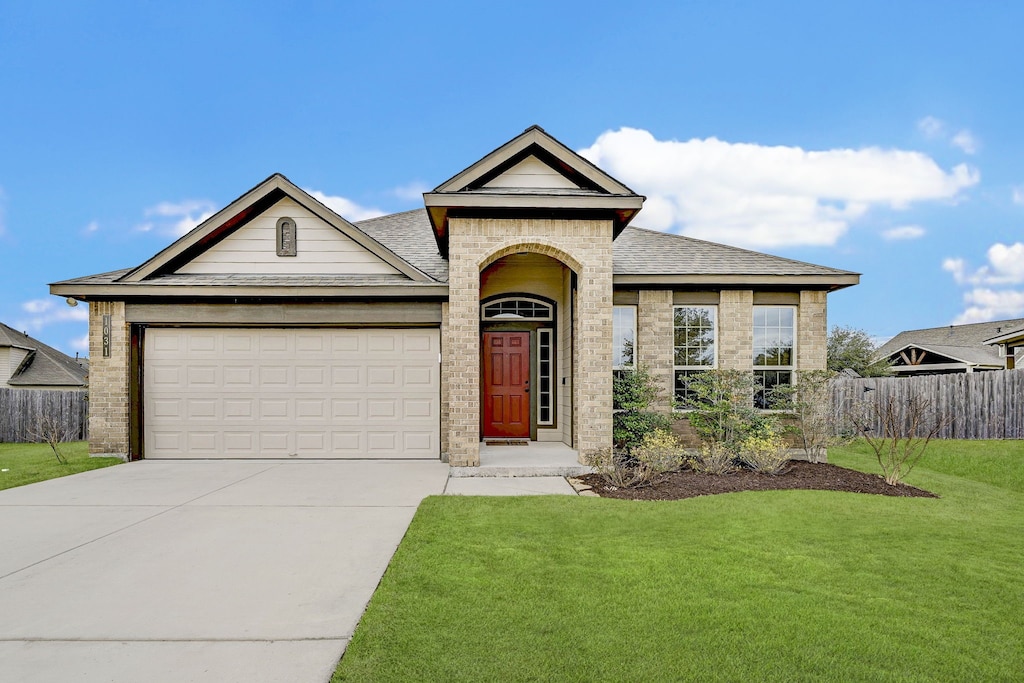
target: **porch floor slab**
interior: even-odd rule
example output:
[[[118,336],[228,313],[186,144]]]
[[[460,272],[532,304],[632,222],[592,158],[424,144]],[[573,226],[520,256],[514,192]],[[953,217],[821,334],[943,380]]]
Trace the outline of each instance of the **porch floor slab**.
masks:
[[[528,442],[528,445],[491,445],[480,443],[480,467],[451,467],[448,475],[452,478],[479,477],[556,477],[577,476],[594,471],[588,466],[580,464],[577,450],[561,443]]]

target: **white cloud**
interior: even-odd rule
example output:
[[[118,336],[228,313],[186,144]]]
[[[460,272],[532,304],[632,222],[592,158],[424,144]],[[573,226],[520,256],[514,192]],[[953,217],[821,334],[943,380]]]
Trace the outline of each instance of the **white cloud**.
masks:
[[[188,199],[180,202],[162,202],[146,209],[144,214],[149,220],[135,226],[135,230],[141,232],[150,232],[155,230],[159,232],[179,237],[187,233],[214,214],[216,208],[212,201]]]
[[[956,133],[950,140],[950,144],[967,154],[972,155],[978,151],[979,143],[976,137],[969,130],[965,129]]]
[[[1024,205],[1024,186],[1019,186],[1012,189],[1012,201],[1016,204],[1020,205]]]
[[[97,221],[93,220],[82,230],[82,234],[87,236],[96,233],[99,229],[99,225]]]
[[[987,250],[987,263],[979,268],[971,270],[963,258],[949,258],[943,261],[942,268],[951,274],[957,284],[972,287],[964,295],[965,310],[955,319],[954,324],[961,324],[1017,317],[1024,317],[1024,291],[1013,286],[1024,285],[1024,242],[1017,242],[1011,245],[996,242]]]
[[[944,122],[937,118],[929,115],[918,121],[917,126],[918,128],[926,138],[933,139],[945,135],[946,126]]]
[[[355,222],[384,215],[384,212],[376,208],[362,206],[344,197],[328,195],[320,191],[303,188],[310,195],[347,220]]]
[[[422,194],[433,189],[423,183],[418,181],[414,181],[405,185],[394,188],[391,193],[402,200],[411,201],[422,201]]]
[[[79,305],[73,308],[56,299],[35,299],[21,303],[21,308],[29,317],[17,320],[13,326],[17,329],[28,332],[36,332],[53,323],[74,321],[75,322],[88,321],[88,307]]]
[[[807,151],[802,148],[725,142],[715,138],[661,141],[645,130],[626,128],[601,134],[593,145],[579,153],[648,198],[637,224],[710,240],[754,247],[773,247],[791,245],[833,245],[855,221],[877,206],[902,209],[915,202],[955,199],[963,189],[979,183],[979,171],[963,163],[945,172],[928,155],[911,151],[874,148]]]
[[[885,240],[893,241],[896,240],[911,240],[920,238],[926,234],[925,229],[920,226],[914,225],[905,225],[896,227],[883,231],[882,236]]]
[[[987,253],[988,263],[971,272],[963,258],[947,258],[942,265],[943,269],[951,273],[957,283],[978,286],[991,286],[1024,284],[1024,243],[1018,242],[1011,245],[996,243],[989,247]]]
[[[74,350],[88,353],[89,349],[89,336],[87,332],[84,336],[74,338],[69,341],[69,346]]]
[[[963,300],[966,305],[965,310],[953,320],[953,324],[966,324],[1011,318],[1024,317],[1024,291],[1010,290],[995,290],[987,288],[976,288],[964,294]]]
[[[917,127],[924,137],[931,140],[937,139],[945,142],[969,155],[975,154],[980,147],[980,143],[975,134],[965,128],[951,134],[946,122],[933,116],[927,116],[917,121]]]

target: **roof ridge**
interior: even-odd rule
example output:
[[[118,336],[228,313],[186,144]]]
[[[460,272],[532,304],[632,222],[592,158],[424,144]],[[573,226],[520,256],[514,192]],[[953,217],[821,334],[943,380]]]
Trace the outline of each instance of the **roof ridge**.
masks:
[[[1005,323],[1013,325],[1024,325],[1024,318],[1011,318],[1011,319],[987,321],[972,323],[966,323],[958,325],[953,324],[907,330],[903,330],[896,335],[930,331],[947,330],[951,328],[959,329],[984,325],[996,325],[1001,323]]]

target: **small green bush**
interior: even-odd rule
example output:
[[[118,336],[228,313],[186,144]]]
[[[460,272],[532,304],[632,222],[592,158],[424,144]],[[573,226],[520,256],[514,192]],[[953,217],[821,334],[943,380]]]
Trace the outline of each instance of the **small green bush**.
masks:
[[[666,431],[671,427],[672,419],[668,414],[650,409],[663,398],[664,392],[645,366],[639,364],[635,369],[622,371],[615,376],[613,384],[613,439],[616,447],[631,452],[641,443],[645,435],[661,430]]]
[[[663,473],[677,471],[682,468],[685,461],[685,456],[681,445],[676,437],[668,430],[658,430],[644,436],[640,443],[634,450],[632,454],[637,466],[648,470],[652,476]]]
[[[772,475],[782,474],[789,460],[788,449],[778,434],[764,434],[760,435],[752,434],[740,443],[740,459],[744,465],[756,472]]]

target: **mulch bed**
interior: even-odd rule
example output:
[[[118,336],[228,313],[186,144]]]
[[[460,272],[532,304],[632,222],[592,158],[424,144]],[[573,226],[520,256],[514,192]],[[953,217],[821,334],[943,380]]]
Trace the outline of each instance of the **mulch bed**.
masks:
[[[903,497],[919,497],[938,498],[933,493],[904,484],[890,486],[878,475],[861,472],[829,464],[816,464],[800,461],[791,461],[786,470],[778,475],[767,475],[745,470],[723,475],[702,474],[689,470],[661,475],[648,486],[627,489],[611,487],[599,475],[593,474],[577,477],[601,497],[636,500],[675,500],[700,496],[745,491],[788,490],[792,489],[841,491]]]

